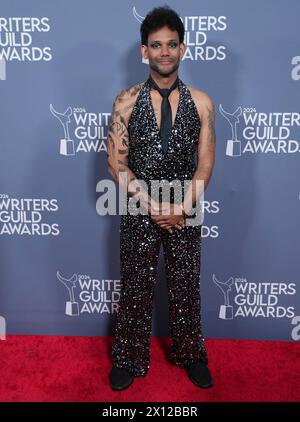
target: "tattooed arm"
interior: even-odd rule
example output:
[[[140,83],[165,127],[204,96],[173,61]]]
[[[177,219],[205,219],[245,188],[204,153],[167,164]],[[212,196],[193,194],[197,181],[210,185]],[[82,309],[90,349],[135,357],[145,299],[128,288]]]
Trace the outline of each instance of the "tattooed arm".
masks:
[[[195,90],[191,90],[201,121],[201,126],[199,138],[197,159],[197,167],[188,190],[184,198],[183,207],[186,214],[194,207],[197,201],[209,183],[212,173],[215,161],[215,146],[216,142],[215,127],[215,109],[214,104],[209,95],[201,91]],[[203,181],[203,183],[196,184],[196,181]]]
[[[129,149],[128,140],[129,142],[128,123],[131,112],[142,84],[138,84],[128,90],[124,90],[119,93],[114,101],[111,121],[108,132],[107,156],[108,172],[120,186],[130,196],[134,196],[136,200],[140,200],[140,202],[147,210],[151,210],[151,198],[141,185],[135,175],[130,169],[127,164],[128,153]],[[152,205],[155,205],[153,201]]]

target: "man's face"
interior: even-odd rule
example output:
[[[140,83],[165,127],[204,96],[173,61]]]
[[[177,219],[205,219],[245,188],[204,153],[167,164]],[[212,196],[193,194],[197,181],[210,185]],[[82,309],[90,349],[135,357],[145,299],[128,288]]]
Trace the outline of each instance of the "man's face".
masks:
[[[185,48],[184,43],[179,44],[179,36],[177,31],[172,31],[166,26],[153,33],[149,34],[148,39],[148,45],[141,45],[141,51],[144,59],[149,59],[149,64],[150,68],[162,76],[168,77],[179,68],[180,61],[183,56]]]

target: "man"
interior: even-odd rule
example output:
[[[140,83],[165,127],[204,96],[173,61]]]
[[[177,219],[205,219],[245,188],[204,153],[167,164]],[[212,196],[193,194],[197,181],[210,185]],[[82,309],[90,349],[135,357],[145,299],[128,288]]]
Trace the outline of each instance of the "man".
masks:
[[[166,6],[153,9],[146,17],[141,26],[141,51],[143,58],[149,60],[149,76],[147,80],[119,93],[115,99],[108,139],[108,171],[127,193],[128,214],[121,216],[120,229],[121,292],[116,324],[115,339],[112,349],[113,366],[109,376],[112,390],[121,390],[131,385],[135,377],[146,375],[149,368],[153,297],[160,246],[163,245],[168,292],[171,339],[171,359],[173,363],[185,369],[191,381],[199,387],[206,388],[213,385],[208,363],[200,315],[200,267],[201,225],[188,225],[186,218],[208,184],[214,165],[215,156],[214,103],[205,92],[187,86],[178,78],[178,68],[185,51],[183,23],[175,11]],[[178,196],[170,189],[170,199],[166,202],[156,190],[151,198],[152,184],[158,188],[158,181],[163,181],[171,187],[175,179],[183,185],[185,180],[190,182],[187,192]],[[140,213],[130,213],[131,209],[137,209],[139,204]],[[203,181],[202,189],[198,189],[198,181]],[[194,161],[197,154],[197,165]]]

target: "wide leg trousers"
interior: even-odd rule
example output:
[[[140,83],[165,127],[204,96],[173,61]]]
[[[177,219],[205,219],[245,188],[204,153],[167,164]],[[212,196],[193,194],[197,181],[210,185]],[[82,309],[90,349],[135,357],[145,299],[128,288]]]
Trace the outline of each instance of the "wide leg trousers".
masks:
[[[121,286],[119,306],[116,318],[115,336],[112,351],[113,364],[118,367],[125,368],[135,376],[144,376],[148,371],[150,364],[150,339],[152,328],[153,301],[160,247],[162,241],[167,283],[171,344],[170,359],[177,365],[183,367],[199,359],[208,364],[208,360],[202,331],[201,312],[200,279],[201,226],[186,226],[181,230],[176,229],[170,233],[151,220],[150,215],[122,215],[120,222],[120,238]]]

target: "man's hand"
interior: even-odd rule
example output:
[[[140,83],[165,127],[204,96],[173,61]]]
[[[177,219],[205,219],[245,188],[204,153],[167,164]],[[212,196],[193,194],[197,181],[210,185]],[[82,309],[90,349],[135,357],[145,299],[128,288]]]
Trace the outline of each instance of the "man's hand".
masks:
[[[181,230],[185,225],[185,217],[183,213],[182,209],[179,204],[173,203],[163,202],[161,203],[156,203],[152,204],[150,211],[151,219],[156,223],[162,228],[167,230],[171,233],[173,233],[173,228]]]

